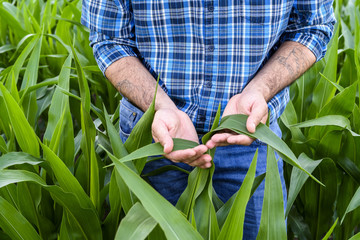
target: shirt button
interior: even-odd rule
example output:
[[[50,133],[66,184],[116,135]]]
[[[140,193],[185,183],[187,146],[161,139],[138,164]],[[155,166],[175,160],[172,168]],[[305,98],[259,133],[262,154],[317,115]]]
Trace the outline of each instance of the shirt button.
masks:
[[[206,118],[204,115],[198,115],[198,118],[197,116],[198,121],[203,122],[205,122]]]
[[[210,45],[209,47],[208,45],[208,51],[212,51],[210,52],[214,51],[215,48],[214,45]]]
[[[208,6],[208,8],[207,8],[209,12],[213,12],[214,10],[214,6]]]
[[[212,82],[210,81],[206,81],[205,83],[205,87],[210,88],[212,87]]]

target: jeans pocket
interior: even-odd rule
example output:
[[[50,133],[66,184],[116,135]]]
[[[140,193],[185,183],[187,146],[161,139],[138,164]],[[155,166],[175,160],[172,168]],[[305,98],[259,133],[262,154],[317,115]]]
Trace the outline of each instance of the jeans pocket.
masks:
[[[120,102],[120,113],[119,130],[120,138],[124,144],[137,122],[139,121],[143,114],[143,112],[139,109],[130,103],[127,99],[123,98]]]

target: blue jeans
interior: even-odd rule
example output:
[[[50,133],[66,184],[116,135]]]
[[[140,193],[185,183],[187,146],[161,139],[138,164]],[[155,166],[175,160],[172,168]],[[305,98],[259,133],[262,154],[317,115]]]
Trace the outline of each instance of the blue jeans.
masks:
[[[260,175],[266,171],[266,159],[267,145],[256,139],[250,146],[235,145],[223,147],[217,147],[214,159],[215,169],[213,180],[213,186],[219,198],[225,202],[239,189],[245,177],[256,150],[258,148],[258,159],[257,163],[256,176]],[[171,170],[154,176],[149,177],[150,184],[163,196],[175,206],[178,199],[187,186],[188,174],[179,171]],[[243,239],[256,239],[260,222],[264,190],[265,185],[263,181],[257,189],[247,204],[244,227],[244,234]],[[134,126],[139,120],[144,113],[123,98],[120,107],[120,135],[123,142],[125,142]],[[162,159],[147,163],[143,171],[144,175],[145,174],[166,165],[176,165],[190,172],[194,168],[184,163],[175,163],[166,159]],[[283,162],[280,160],[278,164],[284,196],[284,205],[286,202],[286,191],[283,173]],[[280,137],[281,135],[281,130],[276,122],[269,127]]]

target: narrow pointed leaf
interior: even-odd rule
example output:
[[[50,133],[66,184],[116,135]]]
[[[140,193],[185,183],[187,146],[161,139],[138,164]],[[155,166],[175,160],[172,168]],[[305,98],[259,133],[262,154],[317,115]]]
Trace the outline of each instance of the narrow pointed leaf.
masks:
[[[243,228],[245,216],[245,212],[247,204],[250,198],[251,191],[255,177],[256,168],[258,152],[257,150],[248,171],[242,184],[237,194],[228,216],[222,228],[218,240],[227,239],[243,239]]]
[[[288,215],[293,204],[304,184],[308,178],[309,176],[304,172],[297,168],[293,168],[292,171],[290,179],[290,184],[287,203],[285,216],[289,216]],[[312,173],[319,164],[321,163],[322,159],[320,160],[315,161],[311,159],[306,155],[302,153],[299,157],[299,161],[301,162],[303,167],[310,173]]]
[[[338,217],[332,226],[326,234],[322,239],[322,240],[326,240],[329,239],[333,231],[337,224],[338,220]]]
[[[284,211],[283,195],[280,177],[276,159],[275,154],[272,148],[268,146],[266,174],[265,181],[265,187],[262,211],[259,232],[256,239],[270,239],[268,240],[277,239],[287,239]]]
[[[126,240],[139,239],[137,240],[145,239],[155,227],[157,223],[148,213],[140,203],[136,203],[122,220],[116,234],[115,239],[118,240]]]
[[[1,83],[0,88],[4,97],[5,103],[13,129],[15,133],[16,138],[22,150],[38,158],[40,155],[38,139],[34,131],[28,122],[22,110],[8,91]]]
[[[23,152],[11,152],[6,154],[5,154],[0,157],[0,170],[12,166],[26,163],[27,164],[33,165],[37,165],[43,162],[41,159],[33,157],[33,156],[27,153]]]
[[[232,115],[224,117],[221,122],[219,127],[212,131],[206,134],[214,134],[215,131],[221,131],[219,130],[229,129],[240,134],[244,134],[254,138],[256,138],[270,146],[277,151],[279,155],[283,158],[283,160],[294,166],[299,168],[304,171],[313,179],[318,183],[322,185],[317,179],[301,167],[296,157],[289,147],[288,147],[286,143],[281,140],[275,133],[271,131],[269,127],[261,123],[257,127],[255,133],[248,132],[246,128],[246,124],[247,116],[239,114],[237,115]]]
[[[13,239],[17,239],[21,240],[28,239],[41,239],[36,231],[31,224],[27,221],[25,217],[18,212],[13,206],[0,196],[0,227]]]
[[[183,215],[154,189],[139,176],[127,167],[123,163],[118,161],[114,156],[108,153],[109,156],[115,164],[116,169],[131,190],[139,199],[144,207],[147,211],[160,225],[165,234],[168,239],[202,239],[201,237]]]

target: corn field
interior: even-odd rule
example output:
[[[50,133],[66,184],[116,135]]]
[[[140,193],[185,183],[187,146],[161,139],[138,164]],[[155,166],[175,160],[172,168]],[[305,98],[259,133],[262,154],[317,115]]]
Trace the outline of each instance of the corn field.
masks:
[[[246,204],[261,182],[265,182],[264,200],[258,239],[360,239],[360,101],[359,95],[360,77],[360,0],[336,1],[334,4],[337,20],[334,36],[328,47],[327,55],[291,86],[291,100],[279,121],[284,137],[279,139],[265,124],[259,125],[255,133],[251,135],[246,129],[246,116],[234,115],[220,119],[220,111],[210,132],[202,138],[205,143],[216,130],[228,129],[257,138],[268,144],[266,173],[255,177],[257,153],[254,158],[240,190],[225,204],[217,197],[212,186],[213,165],[210,169],[195,168],[189,175],[188,184],[175,207],[166,200],[149,185],[142,171],[147,161],[156,161],[164,153],[160,143],[152,143],[151,130],[155,99],[126,142],[122,143],[119,136],[119,103],[121,96],[104,77],[96,64],[88,40],[89,32],[80,22],[82,1],[51,0],[0,0],[0,239],[237,239],[242,239]],[[288,192],[288,198],[285,206],[275,152],[285,161],[284,171]],[[196,143],[174,138],[175,149],[193,148]],[[170,170],[180,170],[175,168],[158,169],[150,174],[156,174]]]

